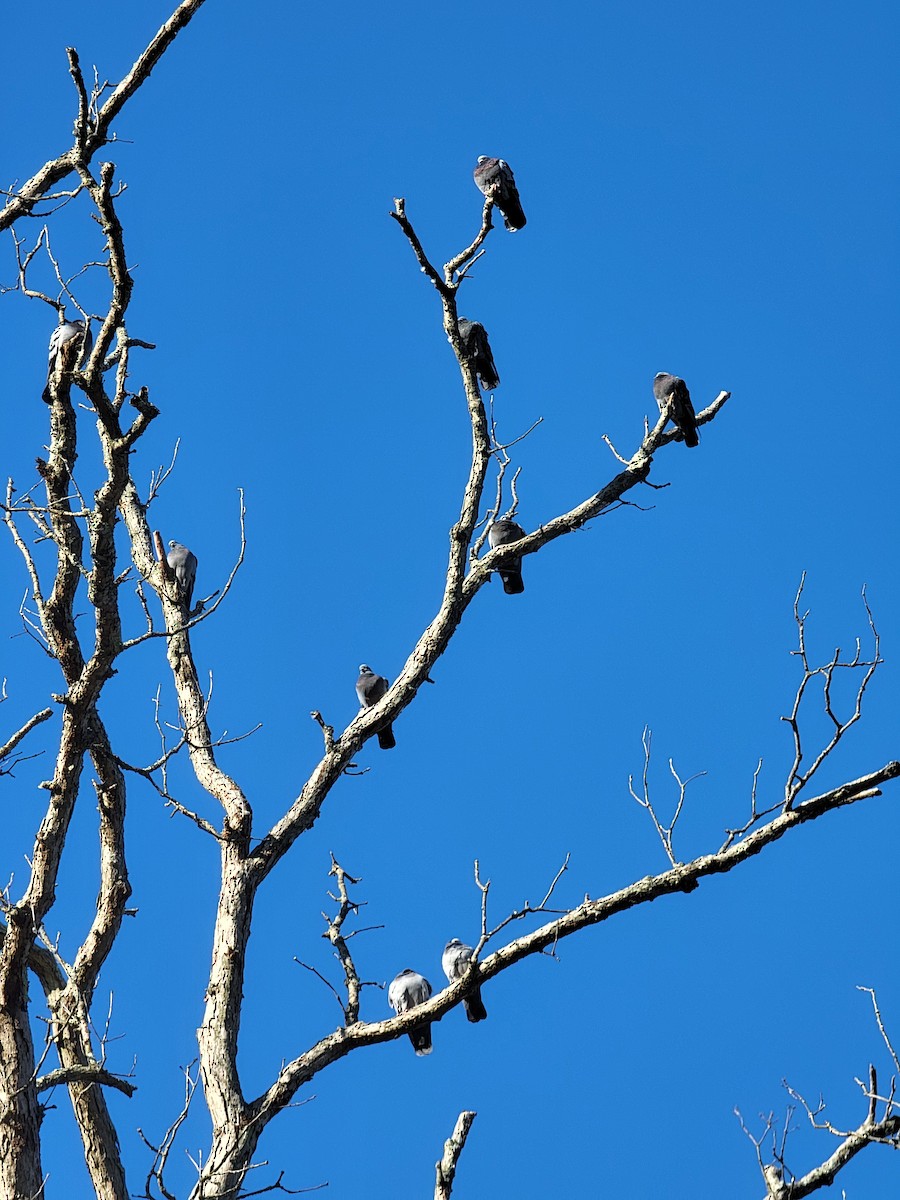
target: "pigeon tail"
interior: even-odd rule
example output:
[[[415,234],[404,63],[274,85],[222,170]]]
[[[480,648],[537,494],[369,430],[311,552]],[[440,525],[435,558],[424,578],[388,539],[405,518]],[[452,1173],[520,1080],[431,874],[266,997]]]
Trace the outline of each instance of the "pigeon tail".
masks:
[[[482,389],[488,392],[496,390],[500,385],[499,376],[492,361],[486,362],[482,360],[477,366],[477,372],[481,381]]]
[[[682,428],[685,446],[691,448],[699,446],[699,436],[695,425],[690,425],[684,424]]]
[[[377,731],[378,742],[381,749],[386,750],[395,748],[396,744],[392,729],[392,723]]]
[[[517,197],[507,196],[503,199],[501,211],[506,229],[511,232],[518,231],[526,225],[527,221],[520,202]]]
[[[487,1013],[482,998],[480,988],[477,988],[471,995],[464,998],[464,1003],[467,1019],[473,1023],[487,1019]]]
[[[505,594],[520,594],[524,592],[524,583],[521,569],[512,569],[507,568],[499,571],[503,584]]]
[[[408,1035],[418,1057],[430,1054],[432,1050],[431,1026],[430,1023],[410,1031]]]

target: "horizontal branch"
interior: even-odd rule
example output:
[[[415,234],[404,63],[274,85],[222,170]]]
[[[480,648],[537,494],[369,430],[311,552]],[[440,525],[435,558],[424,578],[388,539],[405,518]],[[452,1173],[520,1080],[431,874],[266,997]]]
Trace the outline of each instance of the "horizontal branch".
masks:
[[[38,1078],[36,1082],[36,1090],[40,1092],[56,1086],[82,1082],[88,1084],[96,1083],[115,1088],[130,1098],[137,1091],[137,1086],[116,1075],[97,1064],[73,1064],[66,1067],[57,1068]]]
[[[481,984],[524,958],[540,952],[586,927],[601,923],[619,913],[665,896],[694,890],[701,878],[728,872],[801,825],[861,799],[880,794],[879,785],[900,776],[900,762],[893,761],[873,772],[807,801],[782,814],[729,848],[677,865],[659,875],[648,876],[599,900],[586,899],[579,906],[528,934],[502,947],[474,966],[465,977],[407,1013],[378,1022],[360,1023],[334,1031],[284,1067],[273,1085],[247,1107],[255,1120],[286,1106],[301,1085],[309,1082],[318,1072],[359,1046],[375,1044],[400,1037],[425,1021],[438,1021],[467,995],[476,983]]]

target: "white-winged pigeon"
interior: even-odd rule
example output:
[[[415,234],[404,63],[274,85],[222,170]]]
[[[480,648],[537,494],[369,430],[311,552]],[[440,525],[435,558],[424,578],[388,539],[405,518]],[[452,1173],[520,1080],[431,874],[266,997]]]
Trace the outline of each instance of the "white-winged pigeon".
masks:
[[[504,160],[480,155],[473,173],[476,185],[486,197],[493,199],[503,216],[506,228],[510,231],[517,231],[527,224],[512,170]]]
[[[499,387],[500,382],[489,343],[487,332],[482,324],[460,317],[458,323],[460,339],[465,356],[473,360],[473,367],[484,391],[492,391]]]
[[[457,938],[453,938],[446,944],[442,956],[442,966],[450,984],[454,983],[465,975],[471,962],[473,947],[464,944]],[[482,999],[480,987],[475,987],[469,995],[463,998],[467,1018],[471,1022],[477,1022],[487,1018],[487,1013]]]
[[[493,522],[488,531],[488,538],[491,549],[513,542],[525,537],[526,533],[522,527],[514,521],[509,519],[501,519]],[[521,569],[521,556],[508,561],[505,566],[497,568],[503,583],[504,591],[508,594],[519,594],[524,592],[524,585]]]
[[[190,612],[198,561],[196,556],[185,546],[174,540],[169,540],[170,549],[167,555],[168,566],[175,572],[175,577],[185,601],[188,612]]]
[[[682,433],[685,445],[689,447],[696,447],[699,443],[695,413],[688,388],[682,378],[660,371],[654,378],[653,391],[661,413],[668,407],[669,416]]]
[[[47,383],[41,397],[46,402],[51,402],[50,383],[57,368],[62,372],[69,372],[84,365],[90,353],[93,343],[93,337],[89,325],[83,319],[69,320],[62,319],[54,329],[49,343]]]
[[[431,985],[424,977],[408,968],[400,972],[389,985],[388,998],[390,1006],[400,1015],[427,1001],[432,993]],[[422,1056],[432,1053],[431,1022],[427,1021],[420,1026],[413,1028],[408,1035],[417,1055]]]
[[[389,682],[385,677],[375,674],[368,665],[362,664],[359,668],[359,677],[356,683],[356,691],[362,709],[373,707],[386,693],[389,687]],[[377,729],[377,737],[380,748],[385,750],[394,748],[396,744],[392,728],[392,723],[388,722]]]

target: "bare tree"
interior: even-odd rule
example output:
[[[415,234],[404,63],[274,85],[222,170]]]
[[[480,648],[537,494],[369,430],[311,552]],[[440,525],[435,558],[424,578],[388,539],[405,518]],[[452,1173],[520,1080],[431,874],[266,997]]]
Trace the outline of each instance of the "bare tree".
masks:
[[[479,388],[477,365],[460,338],[457,298],[494,227],[495,196],[488,194],[473,241],[438,269],[420,241],[402,198],[396,200],[392,217],[436,296],[444,331],[456,357],[471,425],[472,453],[454,524],[440,603],[386,693],[337,735],[324,714],[312,713],[323,734],[323,755],[293,801],[267,829],[254,821],[252,782],[223,769],[210,722],[210,700],[195,662],[191,634],[223,603],[243,559],[244,543],[222,592],[191,602],[148,515],[168,472],[160,472],[142,492],[135,475],[142,439],[159,412],[145,387],[132,387],[134,351],[153,347],[129,332],[129,309],[134,287],[119,210],[116,165],[97,157],[114,140],[113,122],[203,1],[184,0],[117,87],[86,83],[75,50],[67,51],[77,103],[74,142],[8,195],[0,226],[12,230],[17,276],[13,291],[62,313],[79,305],[74,277],[50,256],[59,286],[55,297],[32,283],[49,240],[20,233],[24,220],[84,200],[103,232],[109,303],[101,314],[82,313],[96,327],[91,349],[83,336],[51,359],[47,392],[48,448],[37,464],[39,480],[22,491],[9,479],[2,508],[7,530],[21,557],[30,592],[22,608],[23,627],[62,673],[62,691],[6,738],[0,750],[0,773],[11,773],[36,727],[56,717],[60,725],[44,814],[36,830],[26,883],[3,894],[0,951],[0,1194],[36,1198],[45,1190],[41,1151],[42,1092],[63,1084],[68,1090],[92,1186],[104,1200],[132,1195],[105,1089],[131,1096],[136,1084],[109,1069],[93,1009],[97,982],[125,918],[130,892],[125,839],[126,779],[134,774],[218,845],[221,873],[205,1013],[198,1034],[198,1074],[186,1072],[184,1105],[162,1139],[145,1138],[151,1156],[141,1195],[172,1197],[166,1165],[199,1083],[213,1129],[190,1196],[207,1200],[288,1189],[282,1177],[257,1188],[251,1181],[259,1141],[267,1126],[319,1072],[360,1049],[402,1036],[458,1007],[472,990],[581,931],[668,894],[693,891],[708,876],[727,873],[814,820],[874,796],[900,772],[893,760],[815,794],[815,777],[861,714],[866,688],[881,660],[878,633],[866,603],[872,647],[816,665],[807,654],[801,589],[794,606],[803,676],[788,719],[796,751],[781,795],[760,799],[755,779],[747,813],[712,852],[682,862],[674,841],[691,785],[670,766],[677,792],[673,814],[665,819],[650,784],[650,734],[645,734],[645,769],[632,794],[651,820],[666,853],[667,869],[575,907],[552,907],[564,863],[541,899],[495,917],[489,909],[490,884],[475,865],[482,924],[469,973],[413,1010],[379,1022],[361,1019],[362,979],[352,953],[358,882],[332,857],[336,911],[326,917],[326,933],[342,969],[339,1025],[284,1063],[257,1094],[248,1099],[237,1057],[254,903],[270,875],[320,817],[336,782],[352,769],[362,746],[413,703],[489,578],[619,506],[631,505],[633,490],[647,483],[655,457],[683,439],[666,409],[640,432],[632,454],[613,452],[617,465],[585,498],[516,540],[485,550],[490,521],[516,515],[518,499],[512,442],[502,443]],[[108,681],[138,645],[164,645],[181,715],[177,736],[149,765],[130,765],[113,745],[99,706]],[[48,926],[75,806],[90,803],[83,782],[89,765],[100,821],[99,892],[91,925],[71,961],[65,960]],[[900,1145],[894,1086],[879,1092],[874,1069],[864,1090],[869,1107],[865,1122],[839,1135],[842,1147],[818,1167],[785,1182],[783,1148],[761,1163],[770,1196],[804,1196],[830,1182],[850,1157],[869,1144]],[[218,824],[190,809],[170,792],[167,767],[184,752],[198,782],[222,813]],[[435,1197],[448,1198],[475,1113],[462,1111],[436,1168]],[[813,750],[805,745],[802,718],[818,681],[832,734]],[[145,629],[130,639],[123,634],[124,585],[134,584]],[[80,452],[95,434],[99,478],[87,488],[75,471]],[[41,1050],[28,975],[37,980],[49,1013],[49,1034]],[[855,702],[846,716],[831,694],[836,675],[857,679]],[[696,414],[700,428],[717,419],[730,397],[724,389]],[[85,602],[94,616],[90,636],[76,623]],[[510,925],[531,918],[527,933],[508,939]],[[115,541],[118,521],[127,532],[127,555]],[[814,1123],[821,1112],[802,1103]]]

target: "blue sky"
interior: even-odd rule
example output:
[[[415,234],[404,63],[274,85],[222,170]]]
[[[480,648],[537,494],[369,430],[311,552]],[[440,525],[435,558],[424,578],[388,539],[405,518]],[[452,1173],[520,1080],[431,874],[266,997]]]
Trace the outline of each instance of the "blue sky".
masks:
[[[544,421],[513,453],[521,468],[519,520],[530,529],[599,489],[617,469],[601,435],[629,455],[638,444],[656,370],[683,375],[699,409],[725,388],[733,397],[694,452],[676,444],[658,455],[651,479],[668,485],[526,560],[524,596],[483,589],[427,688],[396,724],[397,751],[363,750],[364,776],[340,781],[317,824],[269,880],[258,902],[240,1051],[247,1095],[336,1023],[336,1003],[294,955],[339,978],[320,937],[330,851],[362,881],[363,923],[385,927],[355,940],[362,974],[381,983],[411,965],[440,985],[440,949],[449,936],[478,936],[473,858],[491,879],[493,917],[539,895],[571,851],[558,899],[569,906],[665,868],[661,847],[626,787],[642,767],[641,730],[653,728],[653,779],[665,807],[669,756],[684,775],[707,771],[692,787],[679,853],[683,859],[718,848],[723,827],[741,823],[758,758],[764,795],[779,795],[792,751],[784,723],[798,679],[791,605],[804,569],[811,653],[822,658],[867,632],[859,590],[866,583],[887,659],[871,686],[864,719],[822,774],[822,789],[898,758],[900,595],[893,444],[897,299],[896,9],[887,3],[629,4],[495,7],[257,6],[209,0],[120,119],[110,156],[129,187],[119,206],[136,284],[129,331],[159,347],[133,361],[132,378],[162,410],[134,463],[142,485],[181,439],[177,468],[154,507],[154,525],[199,555],[199,592],[221,587],[238,549],[237,488],[245,489],[249,552],[230,599],[193,637],[199,671],[214,671],[213,729],[235,735],[263,721],[262,731],[221,753],[249,795],[261,834],[295,797],[322,750],[312,708],[340,729],[354,716],[357,664],[394,676],[436,609],[471,443],[465,404],[434,296],[388,211],[398,195],[437,264],[472,240],[482,208],[470,175],[477,154],[503,155],[515,169],[529,225],[514,237],[497,228],[462,293],[459,311],[486,324],[502,381],[494,406],[504,438]],[[885,1057],[860,984],[877,987],[886,1021],[900,1041],[900,975],[890,914],[897,874],[898,792],[892,791],[798,832],[740,870],[568,940],[556,960],[531,959],[484,989],[489,1021],[471,1028],[457,1011],[435,1027],[433,1056],[417,1060],[406,1039],[353,1055],[315,1081],[315,1101],[274,1121],[259,1150],[295,1188],[328,1180],[332,1197],[430,1195],[433,1165],[460,1109],[478,1110],[453,1196],[627,1195],[632,1198],[762,1195],[754,1154],[731,1111],[784,1113],[783,1077],[849,1128],[865,1115],[854,1078]],[[137,1097],[111,1097],[135,1191],[147,1162],[134,1127],[159,1137],[181,1104],[180,1066],[195,1057],[218,873],[216,846],[136,782],[130,791],[130,863],[136,908],[102,977],[95,1010],[114,992],[114,1066],[137,1064]],[[63,47],[117,81],[169,11],[167,3],[70,5],[54,1],[10,15],[0,56],[8,111],[0,136],[4,187],[67,147],[75,108]],[[0,297],[2,471],[25,490],[47,433],[40,393],[52,314],[14,293]],[[9,679],[1,729],[14,728],[58,689],[58,677],[18,630],[25,573],[3,539],[0,674]],[[138,649],[107,690],[104,712],[125,759],[155,758],[152,699],[159,684],[167,719],[177,717],[161,645]],[[86,787],[52,917],[73,953],[96,896],[94,799]],[[24,874],[50,768],[45,755],[0,784],[6,814],[1,875]],[[90,1195],[63,1094],[44,1125],[50,1200]],[[99,234],[75,205],[51,225],[54,250],[69,272],[99,252]],[[873,1147],[840,1176],[850,1200],[897,1189],[894,1156]],[[834,1149],[797,1128],[787,1158],[799,1176]],[[217,818],[181,763],[174,773],[183,802]],[[83,306],[99,313],[107,295],[99,271],[80,285]],[[181,1145],[195,1154],[208,1137],[199,1107]],[[385,993],[367,988],[363,1018],[387,1016]],[[192,1168],[177,1150],[170,1182],[183,1193]],[[85,420],[81,469],[89,490],[95,461]],[[0,284],[14,282],[9,242],[0,246]],[[29,745],[52,754],[53,721]]]

